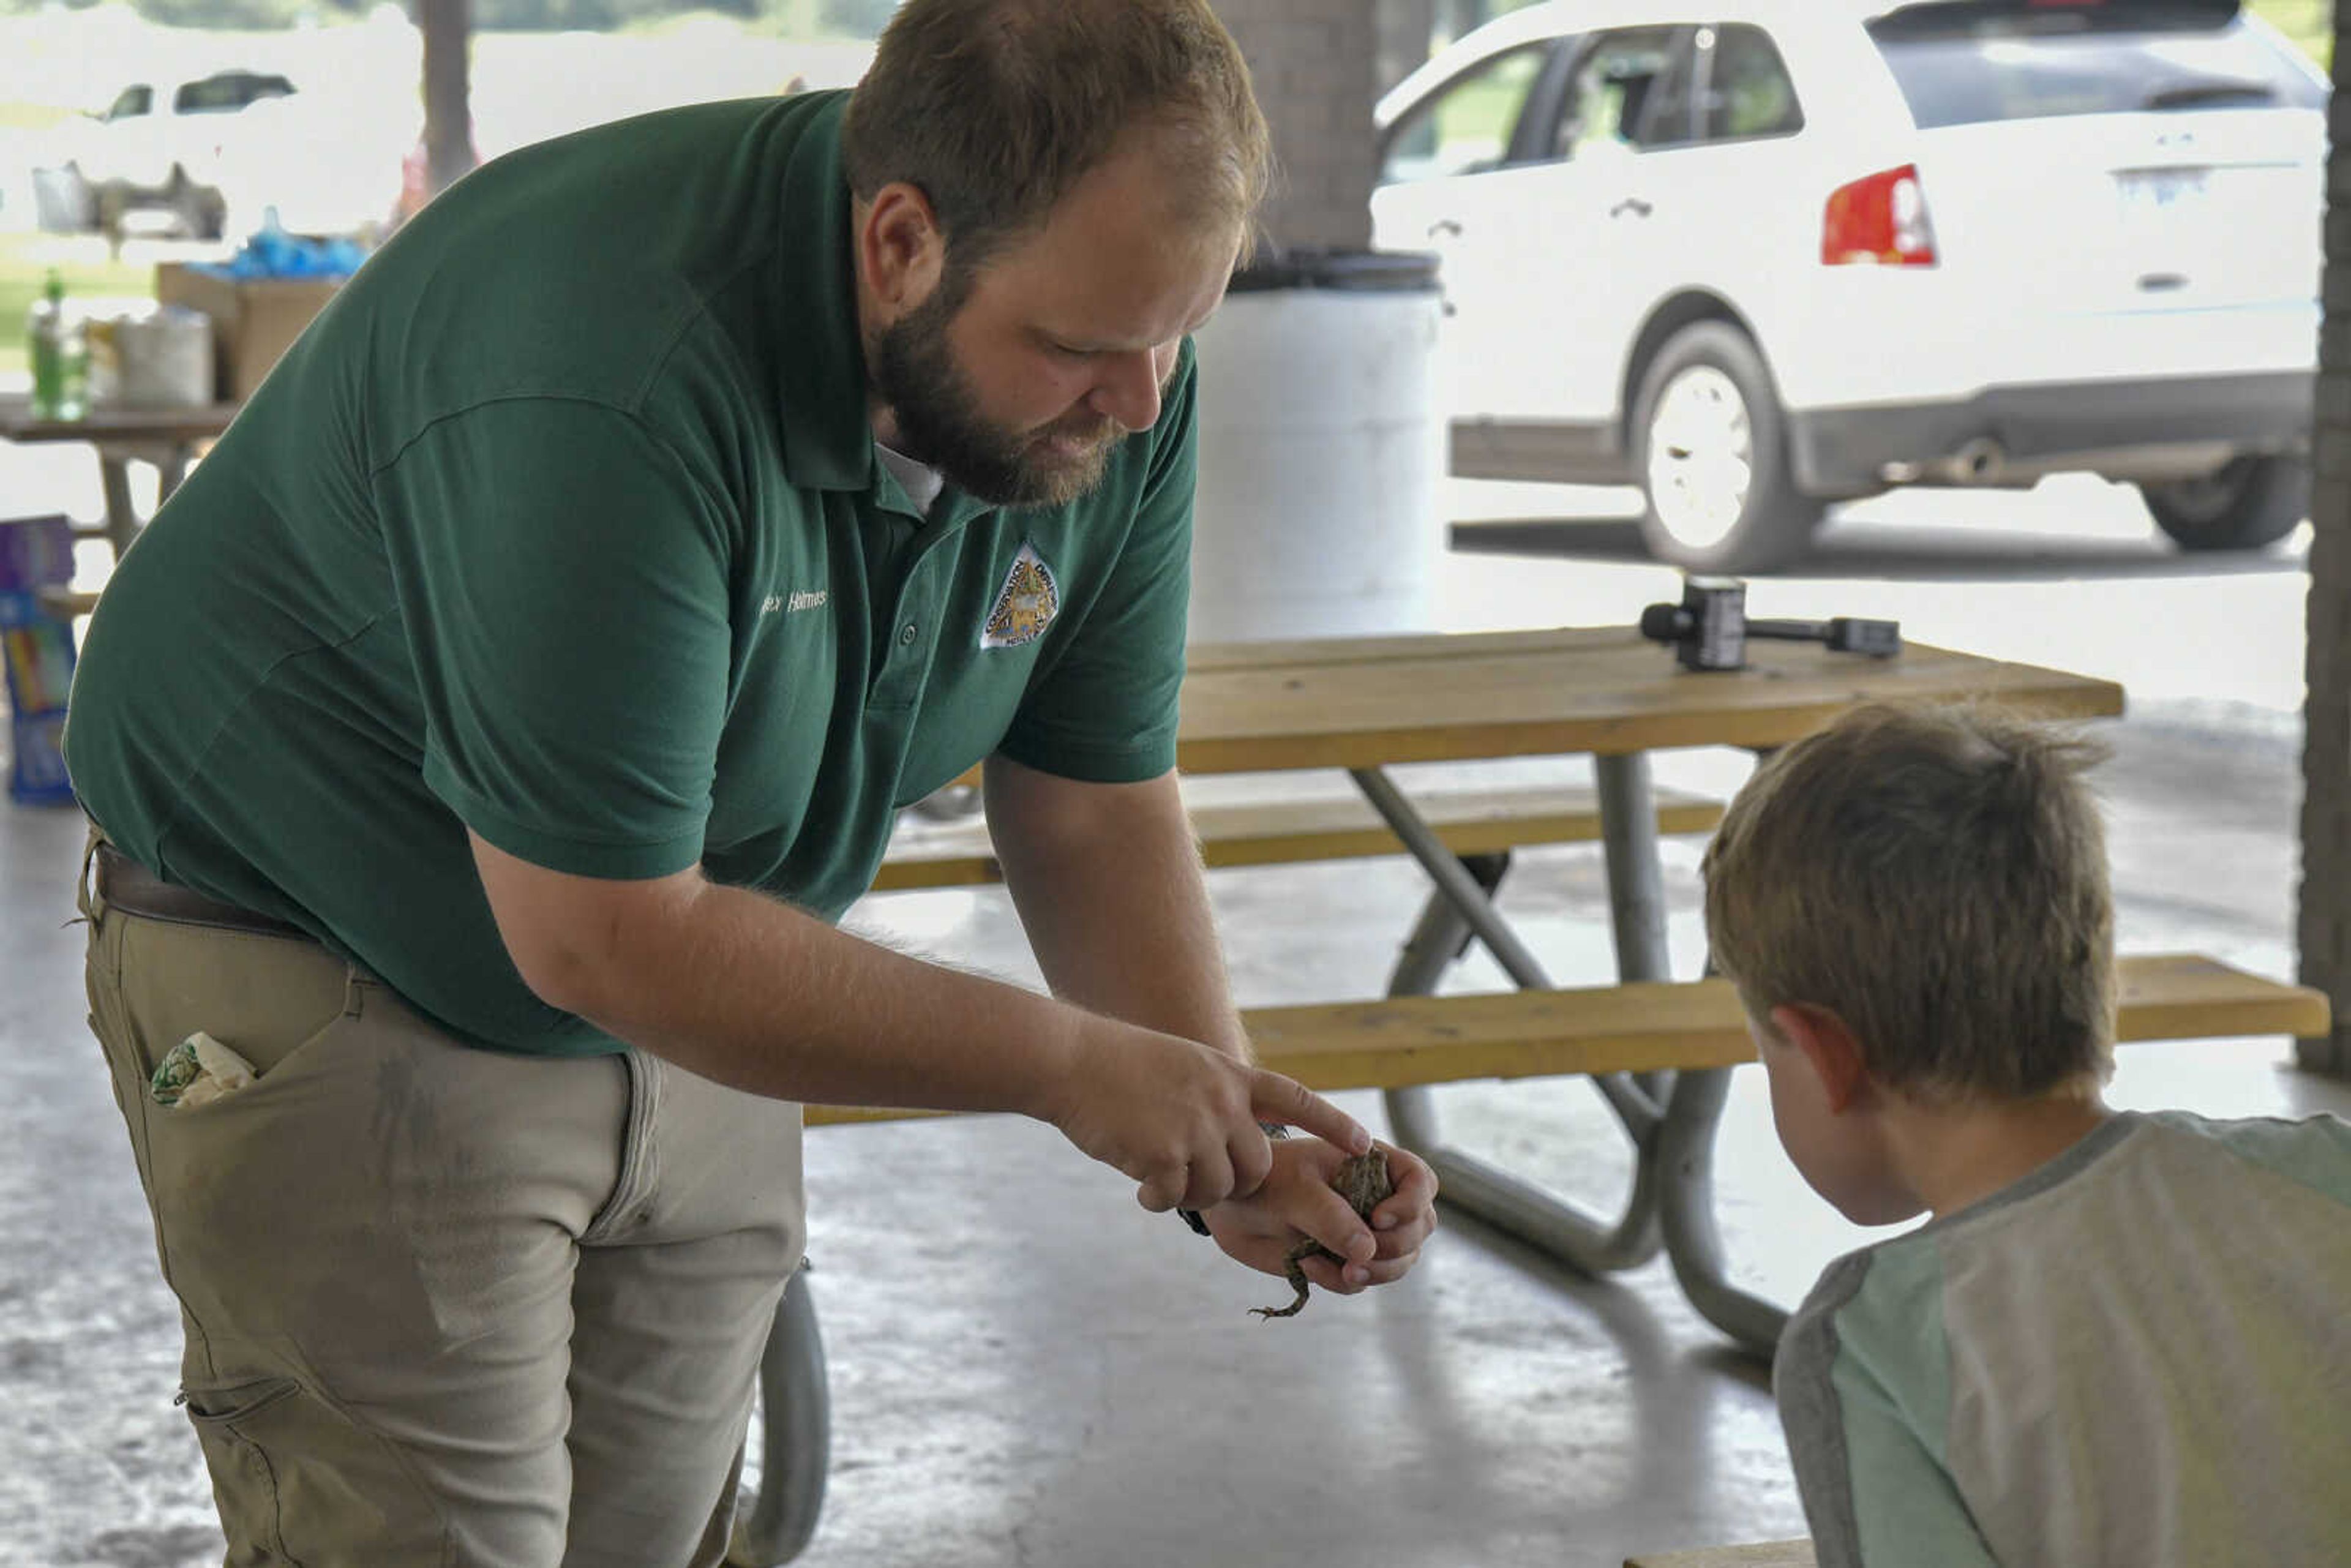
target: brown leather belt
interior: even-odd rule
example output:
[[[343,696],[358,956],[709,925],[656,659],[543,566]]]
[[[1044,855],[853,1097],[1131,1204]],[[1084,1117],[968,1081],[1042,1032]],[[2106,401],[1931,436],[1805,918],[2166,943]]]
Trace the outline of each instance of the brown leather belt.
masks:
[[[100,843],[94,857],[97,893],[107,906],[136,915],[172,923],[220,928],[273,936],[314,940],[308,933],[289,923],[203,895],[184,887],[167,883],[111,845]]]

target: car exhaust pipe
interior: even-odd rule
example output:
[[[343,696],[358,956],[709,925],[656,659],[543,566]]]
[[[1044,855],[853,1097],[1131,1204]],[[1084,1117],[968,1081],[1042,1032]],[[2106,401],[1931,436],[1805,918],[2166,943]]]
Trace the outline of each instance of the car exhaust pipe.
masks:
[[[1970,441],[1933,466],[1934,477],[1945,484],[1965,486],[1990,486],[1999,485],[2006,474],[2008,465],[2004,449],[1997,441],[1985,437]]]

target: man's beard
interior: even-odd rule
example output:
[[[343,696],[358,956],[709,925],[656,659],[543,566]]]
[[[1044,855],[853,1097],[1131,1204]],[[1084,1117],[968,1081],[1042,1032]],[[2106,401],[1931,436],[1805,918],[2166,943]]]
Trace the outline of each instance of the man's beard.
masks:
[[[925,302],[874,335],[868,369],[875,392],[895,417],[899,451],[940,472],[949,483],[987,504],[1003,507],[1056,507],[1080,499],[1101,484],[1120,434],[1114,421],[1085,413],[1027,434],[1008,430],[980,414],[976,392],[948,342],[948,327],[967,291],[944,279]],[[1081,455],[1056,463],[1037,449],[1048,438],[1074,436],[1088,444]]]

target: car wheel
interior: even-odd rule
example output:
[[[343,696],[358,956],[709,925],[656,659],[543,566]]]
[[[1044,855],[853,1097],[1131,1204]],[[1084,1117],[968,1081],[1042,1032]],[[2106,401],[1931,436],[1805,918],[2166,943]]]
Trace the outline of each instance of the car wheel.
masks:
[[[1702,320],[1670,338],[1642,376],[1633,431],[1636,468],[1646,500],[1640,530],[1650,554],[1671,564],[1704,571],[1752,572],[1782,566],[1804,553],[1825,504],[1801,493],[1792,485],[1786,451],[1784,421],[1761,354],[1746,334],[1725,323]]]
[[[94,186],[92,193],[95,225],[98,231],[107,236],[110,244],[120,246],[125,216],[133,205],[132,193],[127,183],[118,180],[107,180]]]
[[[172,198],[172,207],[178,223],[189,237],[204,241],[216,241],[224,237],[228,206],[221,192],[215,188],[184,181],[176,190]]]
[[[2180,548],[2188,550],[2258,549],[2283,538],[2309,516],[2312,486],[2309,462],[2301,456],[2241,455],[2210,475],[2186,480],[2141,483],[2137,487],[2158,526]]]

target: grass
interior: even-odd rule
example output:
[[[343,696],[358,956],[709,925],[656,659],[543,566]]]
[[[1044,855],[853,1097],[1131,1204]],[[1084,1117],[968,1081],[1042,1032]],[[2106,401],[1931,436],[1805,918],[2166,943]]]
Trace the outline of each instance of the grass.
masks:
[[[76,111],[57,105],[16,102],[0,102],[0,131],[43,131],[50,130],[72,117]]]
[[[153,271],[152,264],[110,260],[103,241],[94,236],[68,236],[7,233],[0,235],[0,380],[19,381],[28,372],[23,326],[29,308],[40,293],[52,267],[61,274],[70,298],[152,298]]]

